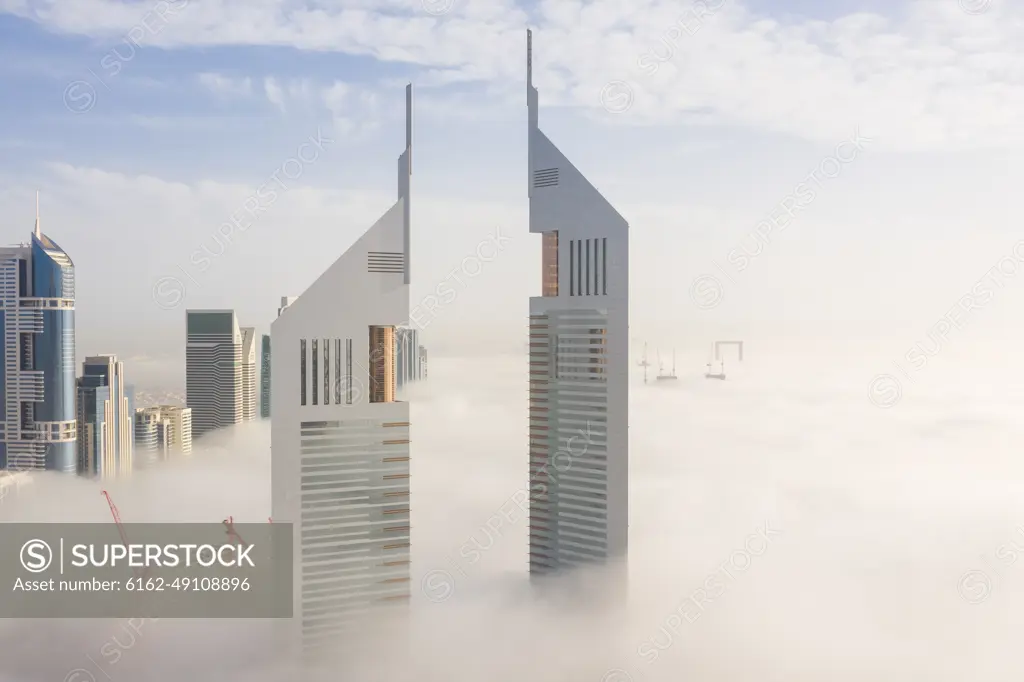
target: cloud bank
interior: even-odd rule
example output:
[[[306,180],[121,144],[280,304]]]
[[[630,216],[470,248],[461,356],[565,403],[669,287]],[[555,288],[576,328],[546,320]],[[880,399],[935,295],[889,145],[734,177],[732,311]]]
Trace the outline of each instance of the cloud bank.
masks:
[[[669,387],[635,381],[631,401],[631,539],[627,594],[620,594],[615,573],[589,572],[539,588],[530,585],[526,573],[526,521],[517,493],[525,488],[525,358],[432,360],[430,379],[413,390],[413,599],[402,645],[372,637],[340,643],[327,677],[429,682],[526,679],[613,682],[692,679],[813,681],[927,677],[936,680],[1004,680],[1024,669],[1013,652],[1021,634],[1017,610],[1024,605],[1024,565],[1015,563],[1024,546],[1020,431],[1014,367],[986,394],[964,390],[958,400],[932,387],[969,380],[934,366],[934,384],[917,383],[889,410],[872,405],[866,387],[881,356],[808,356],[797,373],[790,354],[768,354],[749,344],[744,364],[729,363],[727,382],[705,381],[700,375],[704,357],[679,356],[679,380]],[[296,680],[276,647],[267,621],[121,621],[6,621],[0,634],[0,681]],[[108,487],[125,521],[262,521],[269,511],[269,426],[254,424],[211,437],[192,456]],[[0,521],[109,521],[99,483],[42,475],[0,504]]]

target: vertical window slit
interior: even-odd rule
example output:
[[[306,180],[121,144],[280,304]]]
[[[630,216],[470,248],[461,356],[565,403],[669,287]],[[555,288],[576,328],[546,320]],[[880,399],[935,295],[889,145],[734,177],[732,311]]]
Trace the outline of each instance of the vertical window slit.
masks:
[[[302,339],[300,342],[300,405],[304,407],[307,403],[306,359],[307,353],[306,344],[306,340]]]
[[[570,240],[569,245],[570,265],[569,272],[570,296],[575,296],[575,280],[576,282],[575,273],[576,266],[575,257],[575,240]]]
[[[586,294],[590,295],[591,291],[590,290],[591,280],[590,275],[591,253],[591,244],[592,240],[587,239],[585,244],[586,256],[585,278],[586,282]]]
[[[345,380],[346,400],[346,404],[353,404],[352,383],[352,355],[353,351],[352,344],[352,339],[346,339],[346,376]]]
[[[602,292],[605,296],[607,293],[607,238],[602,238]]]
[[[577,254],[577,260],[578,264],[577,273],[577,287],[578,295],[583,295],[582,276],[583,271],[582,268],[582,249],[583,245],[582,240],[576,240]]]
[[[312,341],[311,357],[312,363],[311,381],[312,389],[312,405],[318,405],[318,388],[319,384],[318,367],[318,360],[319,356],[318,351],[318,340],[314,339]]]
[[[341,339],[334,339],[335,354],[335,377],[334,398],[335,404],[340,405],[342,401],[341,396],[342,377],[341,372],[341,367],[342,363],[341,356]]]

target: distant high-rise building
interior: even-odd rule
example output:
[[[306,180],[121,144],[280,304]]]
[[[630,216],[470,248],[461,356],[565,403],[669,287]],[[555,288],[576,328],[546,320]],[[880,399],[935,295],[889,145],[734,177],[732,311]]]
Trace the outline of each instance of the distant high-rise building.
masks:
[[[211,431],[240,423],[243,419],[243,406],[242,335],[234,312],[230,310],[187,310],[186,380],[186,403],[192,410],[192,437],[197,438]]]
[[[152,462],[164,459],[176,453],[188,455],[192,452],[192,408],[176,405],[160,405],[136,410],[136,426],[137,440],[140,433],[140,423],[142,432],[147,441],[147,454]]]
[[[271,335],[262,335],[261,342],[261,360],[260,365],[261,369],[260,386],[260,413],[262,419],[270,418],[271,413]]]
[[[397,384],[399,388],[410,382],[419,380],[421,372],[418,336],[418,330],[406,327],[402,327],[395,330],[396,348],[396,368]]]
[[[428,353],[427,348],[420,346],[419,349],[419,374],[418,379],[422,380],[427,378]]]
[[[256,330],[252,327],[244,327],[240,329],[242,336],[242,417],[243,421],[251,421],[257,418],[258,410],[257,375]]]
[[[133,467],[134,419],[134,390],[125,383],[123,364],[113,355],[100,355],[86,358],[82,366],[82,375],[77,381],[77,469],[79,474],[104,478],[123,477],[131,474]]]
[[[272,379],[271,347],[271,336],[265,334],[262,338],[261,353],[261,376],[260,380],[261,390],[261,418],[271,418]],[[281,297],[281,304],[277,312],[278,317],[295,301],[297,297]]]
[[[530,479],[529,568],[531,575],[544,575],[585,563],[609,563],[626,557],[628,524],[628,397],[629,247],[627,223],[538,127],[538,92],[532,82],[532,33],[527,31],[528,177],[530,232],[542,234],[542,294],[530,299],[529,416],[529,475]]]
[[[151,466],[159,460],[159,443],[162,436],[162,430],[167,425],[160,418],[159,414],[152,414],[144,408],[136,408],[134,416],[134,464],[139,468],[145,468]]]
[[[272,323],[272,519],[293,524],[294,552],[293,619],[283,623],[282,640],[289,649],[300,642],[306,652],[337,645],[349,633],[362,633],[375,619],[367,614],[387,604],[405,605],[410,598],[410,430],[408,404],[396,400],[395,328],[409,318],[409,249],[412,130],[412,85],[406,91],[406,146],[398,161],[398,198],[395,204]]]
[[[3,338],[4,359],[0,364],[0,394],[3,398],[0,420],[0,469],[23,470],[47,469],[73,473],[77,471],[75,390],[75,269],[72,261],[62,248],[41,232],[37,199],[37,216],[30,243],[0,248],[0,334]]]

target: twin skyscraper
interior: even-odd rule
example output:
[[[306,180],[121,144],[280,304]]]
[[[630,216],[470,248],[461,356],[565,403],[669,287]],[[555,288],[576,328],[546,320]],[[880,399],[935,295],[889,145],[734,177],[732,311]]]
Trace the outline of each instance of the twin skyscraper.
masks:
[[[397,162],[397,199],[390,209],[272,323],[272,514],[274,521],[294,523],[294,615],[289,644],[313,652],[346,633],[361,631],[371,610],[411,599],[412,507],[410,501],[410,404],[397,400],[395,336],[410,318],[410,255],[413,100],[411,84],[406,89],[405,147]],[[628,531],[628,361],[629,279],[628,224],[538,128],[538,95],[532,76],[532,33],[527,31],[528,176],[531,233],[542,234],[542,295],[531,298],[529,328],[529,429],[527,482],[530,502],[528,560],[531,576],[553,575],[574,567],[625,561]]]

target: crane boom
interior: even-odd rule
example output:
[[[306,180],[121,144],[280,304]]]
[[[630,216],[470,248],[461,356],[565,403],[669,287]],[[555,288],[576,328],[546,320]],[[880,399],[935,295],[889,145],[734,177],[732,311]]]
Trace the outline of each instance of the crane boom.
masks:
[[[119,512],[108,491],[104,490],[101,493],[107,500],[111,513],[120,535],[123,545],[127,548],[129,544],[126,533],[123,527]]]
[[[228,518],[223,520],[222,523],[226,529],[226,533],[230,539],[234,539],[239,544],[244,547],[248,545],[237,532],[234,527],[233,516],[229,516]],[[268,517],[268,523],[273,523],[272,517]]]
[[[130,544],[128,540],[127,535],[122,523],[118,509],[107,491],[103,490],[101,493],[107,500],[112,516],[117,527],[123,544],[127,550]],[[149,571],[149,567],[147,565],[141,572],[135,571],[140,577],[145,578]]]
[[[233,520],[233,516],[229,516],[228,518],[222,521],[223,524],[226,528],[226,534],[237,543],[243,547],[248,545],[235,530]]]

